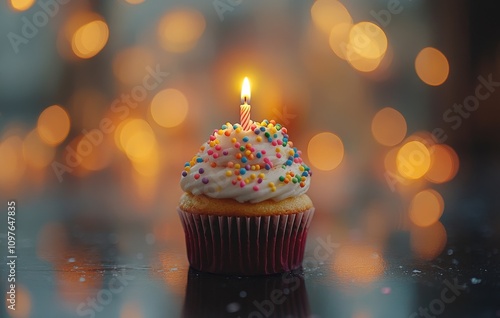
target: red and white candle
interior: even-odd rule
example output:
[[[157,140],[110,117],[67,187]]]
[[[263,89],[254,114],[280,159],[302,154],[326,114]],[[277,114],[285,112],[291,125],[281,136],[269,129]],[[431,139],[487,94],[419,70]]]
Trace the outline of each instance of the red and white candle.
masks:
[[[240,105],[240,123],[244,131],[245,130],[250,130],[251,125],[250,114],[251,109],[250,102],[250,85],[249,81],[247,77],[246,76],[243,82],[241,93],[241,101],[242,105]]]

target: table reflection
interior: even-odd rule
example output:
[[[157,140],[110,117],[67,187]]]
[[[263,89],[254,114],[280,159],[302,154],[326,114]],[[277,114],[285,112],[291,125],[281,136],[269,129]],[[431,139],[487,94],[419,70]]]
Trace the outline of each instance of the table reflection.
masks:
[[[190,269],[188,275],[185,299],[182,314],[182,318],[205,317],[247,317],[251,318],[266,317],[308,317],[310,312],[307,293],[304,278],[300,272],[287,273],[279,275],[251,277],[230,277],[203,273]]]

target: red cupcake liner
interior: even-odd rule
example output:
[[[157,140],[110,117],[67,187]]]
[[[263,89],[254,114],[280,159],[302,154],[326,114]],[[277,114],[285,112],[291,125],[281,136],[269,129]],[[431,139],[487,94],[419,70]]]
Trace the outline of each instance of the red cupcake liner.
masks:
[[[272,274],[290,271],[300,268],[302,264],[308,229],[314,213],[314,208],[302,212],[282,215],[246,217],[207,215],[187,212],[177,208],[184,229],[185,235],[188,259],[192,268],[200,271],[220,274],[243,275],[259,275]]]

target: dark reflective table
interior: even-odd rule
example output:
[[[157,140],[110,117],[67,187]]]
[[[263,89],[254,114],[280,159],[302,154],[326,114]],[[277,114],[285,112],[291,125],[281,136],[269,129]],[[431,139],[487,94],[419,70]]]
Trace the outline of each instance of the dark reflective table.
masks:
[[[327,211],[328,206],[319,204],[309,233],[302,270],[281,275],[254,277],[231,277],[201,273],[189,269],[185,252],[184,233],[174,209],[179,192],[168,194],[163,200],[150,202],[128,198],[117,199],[105,191],[105,183],[90,183],[96,187],[84,186],[85,191],[45,190],[18,197],[16,281],[16,313],[1,307],[1,317],[124,317],[345,317],[360,318],[383,317],[500,317],[500,256],[496,223],[487,219],[465,222],[453,211],[460,210],[464,219],[464,209],[479,209],[478,202],[467,197],[449,201],[441,222],[425,229],[415,229],[388,212],[384,205],[367,206],[359,221],[353,208],[333,214]],[[7,262],[5,232],[1,232],[3,263]],[[9,269],[2,264],[2,280],[4,288]],[[445,228],[444,241],[441,235]]]

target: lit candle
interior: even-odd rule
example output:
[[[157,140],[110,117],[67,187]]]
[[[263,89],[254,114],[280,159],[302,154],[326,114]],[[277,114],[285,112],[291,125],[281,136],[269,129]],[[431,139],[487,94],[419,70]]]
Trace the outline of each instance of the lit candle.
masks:
[[[241,93],[241,103],[243,103],[240,107],[240,123],[244,131],[245,130],[250,130],[251,124],[250,115],[251,107],[249,103],[250,103],[250,85],[249,81],[247,77],[246,76],[243,82]]]

